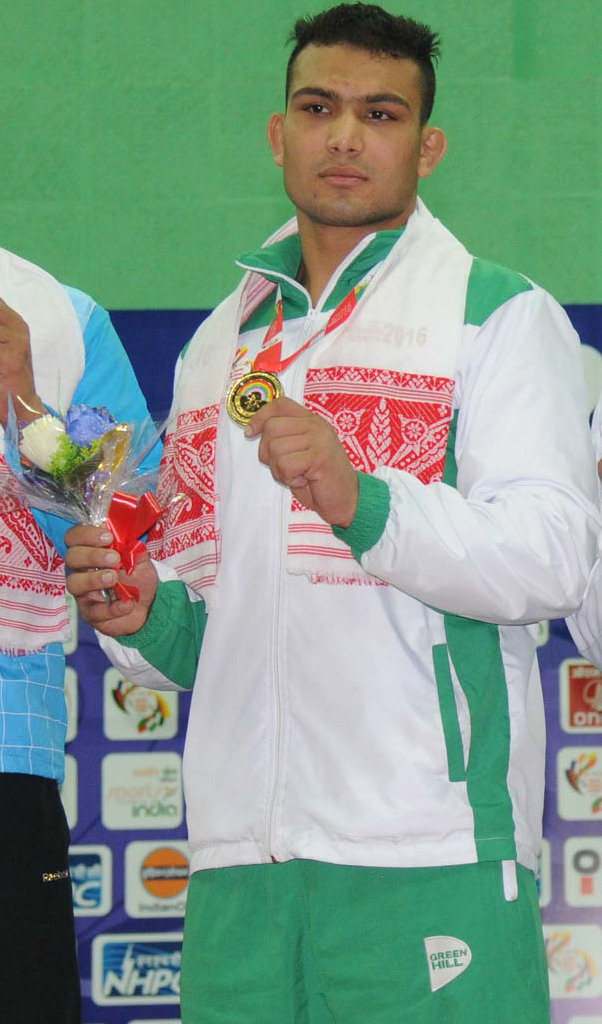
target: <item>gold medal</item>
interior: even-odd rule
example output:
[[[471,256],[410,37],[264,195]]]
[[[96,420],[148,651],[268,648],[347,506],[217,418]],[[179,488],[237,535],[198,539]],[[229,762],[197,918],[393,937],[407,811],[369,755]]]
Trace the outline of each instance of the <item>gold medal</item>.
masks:
[[[256,370],[245,374],[231,386],[227,394],[226,403],[227,412],[234,421],[244,426],[248,424],[254,414],[264,405],[282,396],[284,392],[282,385],[278,377],[272,372]]]

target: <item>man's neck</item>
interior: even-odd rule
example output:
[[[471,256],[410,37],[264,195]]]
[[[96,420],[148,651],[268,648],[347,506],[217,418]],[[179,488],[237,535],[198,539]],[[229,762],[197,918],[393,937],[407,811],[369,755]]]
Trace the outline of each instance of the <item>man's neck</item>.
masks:
[[[299,232],[301,244],[302,258],[297,280],[309,291],[314,307],[337,268],[365,237],[380,229],[378,225],[351,227],[341,227],[318,224],[310,220],[298,211]],[[382,225],[382,229],[400,227],[401,223],[397,225],[388,223]]]
[[[319,232],[304,232],[300,223],[302,259],[299,271],[299,281],[310,294],[313,306],[317,303],[325,288],[338,267],[366,235],[373,232],[363,229],[344,229],[336,228],[326,229],[322,226]]]

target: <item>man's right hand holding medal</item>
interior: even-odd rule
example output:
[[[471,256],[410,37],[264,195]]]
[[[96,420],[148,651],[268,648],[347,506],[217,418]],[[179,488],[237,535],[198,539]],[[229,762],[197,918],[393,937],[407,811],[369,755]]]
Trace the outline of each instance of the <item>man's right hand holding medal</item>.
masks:
[[[118,637],[136,632],[145,624],[157,590],[158,582],[157,572],[147,552],[142,553],[132,571],[128,573],[119,569],[121,559],[117,551],[111,548],[114,538],[106,528],[79,524],[68,531],[65,538],[68,548],[65,561],[69,572],[67,579],[67,589],[77,601],[79,611],[83,619],[97,630],[109,636]],[[138,588],[139,600],[121,600],[107,601],[106,590],[114,587],[118,581]]]
[[[258,458],[271,472],[276,481],[289,487],[294,497],[306,507],[315,511],[327,523],[347,528],[354,518],[358,501],[358,475],[334,429],[326,419],[287,397],[281,397],[265,405],[250,419],[244,434],[250,439],[259,438]]]

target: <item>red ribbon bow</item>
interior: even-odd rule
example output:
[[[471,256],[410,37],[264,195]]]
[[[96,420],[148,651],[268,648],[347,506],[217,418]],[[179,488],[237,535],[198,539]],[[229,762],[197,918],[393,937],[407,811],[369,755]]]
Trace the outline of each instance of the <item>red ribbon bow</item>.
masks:
[[[155,524],[161,515],[161,509],[153,494],[149,490],[139,497],[122,491],[116,491],[111,502],[107,519],[107,527],[114,536],[113,548],[119,552],[122,560],[121,566],[128,574],[132,572],[140,556],[147,548],[139,538]],[[139,589],[132,585],[117,583],[113,589],[121,600],[139,600]]]

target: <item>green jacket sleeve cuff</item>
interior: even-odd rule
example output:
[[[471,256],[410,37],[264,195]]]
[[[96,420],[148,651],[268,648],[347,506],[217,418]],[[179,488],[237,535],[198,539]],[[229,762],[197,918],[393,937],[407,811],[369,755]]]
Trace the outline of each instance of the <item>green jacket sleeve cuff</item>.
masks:
[[[390,491],[384,480],[358,471],[358,481],[359,491],[356,515],[348,528],[333,526],[333,534],[349,545],[355,558],[359,562],[363,554],[375,545],[380,539],[385,529],[390,509]]]
[[[197,668],[207,617],[204,601],[190,602],[184,583],[178,581],[160,581],[148,619],[142,628],[134,634],[118,638],[122,646],[136,649],[144,659],[173,683],[183,688],[190,689],[194,686]]]

